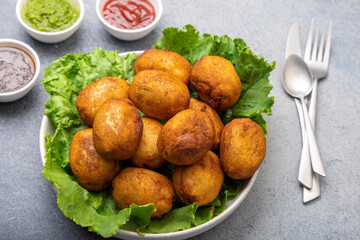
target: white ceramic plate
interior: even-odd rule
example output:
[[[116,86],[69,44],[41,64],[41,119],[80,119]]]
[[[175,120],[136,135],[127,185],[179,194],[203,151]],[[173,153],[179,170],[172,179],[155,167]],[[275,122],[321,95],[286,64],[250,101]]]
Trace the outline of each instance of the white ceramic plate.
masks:
[[[175,240],[180,239],[184,239],[192,237],[202,233],[210,229],[218,224],[228,217],[232,212],[234,212],[246,197],[255,182],[258,172],[257,170],[256,173],[249,179],[245,181],[237,196],[233,198],[228,199],[225,210],[219,215],[213,218],[209,221],[205,223],[195,227],[185,230],[177,232],[158,234],[145,234],[145,236],[142,236],[135,232],[126,230],[120,230],[114,237],[131,240],[134,239],[140,240],[141,239],[170,239]],[[42,161],[43,165],[44,165],[46,161],[44,157],[46,153],[45,142],[44,136],[48,134],[54,135],[54,131],[47,116],[44,116],[41,123],[40,132],[40,149]],[[134,52],[129,52],[118,54],[122,57],[126,57],[127,54],[135,53],[137,57],[144,51],[136,51]]]

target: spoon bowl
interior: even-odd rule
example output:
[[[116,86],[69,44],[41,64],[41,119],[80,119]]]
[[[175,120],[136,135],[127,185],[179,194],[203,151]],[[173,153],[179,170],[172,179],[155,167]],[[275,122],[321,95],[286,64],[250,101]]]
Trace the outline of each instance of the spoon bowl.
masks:
[[[299,98],[303,98],[307,96],[311,92],[313,84],[313,80],[312,75],[307,65],[302,58],[297,55],[293,54],[286,59],[283,71],[283,84],[284,88],[288,94],[294,97]]]
[[[287,59],[284,66],[283,73],[283,84],[284,88],[288,94],[296,98],[299,98],[301,102],[306,127],[306,131],[310,153],[312,167],[314,172],[315,172],[322,176],[325,176],[325,172],[324,168],[316,140],[316,138],[311,124],[307,107],[305,103],[304,99],[307,95],[311,93],[313,85],[313,78],[311,73],[307,65],[303,60],[303,59],[296,55],[290,55]]]

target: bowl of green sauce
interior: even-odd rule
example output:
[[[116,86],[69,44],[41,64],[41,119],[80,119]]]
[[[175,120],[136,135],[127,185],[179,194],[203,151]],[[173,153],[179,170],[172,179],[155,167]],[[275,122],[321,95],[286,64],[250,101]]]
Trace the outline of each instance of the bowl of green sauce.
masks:
[[[16,14],[19,21],[27,33],[28,33],[34,38],[42,42],[49,43],[55,43],[66,40],[68,38],[79,28],[84,16],[84,5],[82,0],[18,0],[16,7]]]

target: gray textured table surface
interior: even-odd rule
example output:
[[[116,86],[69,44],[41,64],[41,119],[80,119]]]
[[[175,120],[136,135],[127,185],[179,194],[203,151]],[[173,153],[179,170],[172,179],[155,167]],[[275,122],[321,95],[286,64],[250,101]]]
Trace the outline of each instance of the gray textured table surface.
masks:
[[[274,87],[271,93],[276,98],[272,116],[266,118],[268,122],[267,154],[255,184],[248,196],[236,211],[220,224],[209,231],[195,237],[193,239],[360,239],[360,161],[358,152],[360,148],[360,82],[359,78],[360,54],[360,1],[289,1],[285,0],[275,1],[262,0],[258,1],[219,1],[215,0],[189,1],[164,1],[164,14],[158,27],[148,36],[138,41],[124,42],[111,37],[101,25],[96,16],[95,9],[95,0],[86,0],[86,12],[83,24],[73,36],[64,42],[56,44],[43,44],[30,37],[22,28],[16,19],[15,10],[16,1],[0,0],[0,38],[13,38],[26,42],[38,52],[43,69],[56,59],[68,53],[83,53],[90,52],[96,47],[101,47],[107,50],[129,51],[147,49],[155,44],[163,28],[172,26],[181,28],[190,22],[199,32],[243,38],[254,52],[268,60],[277,62],[277,69],[272,72],[270,79]],[[102,239],[95,234],[67,219],[57,207],[56,198],[50,183],[43,178],[39,147],[39,131],[45,103],[49,98],[42,85],[37,84],[31,92],[22,99],[12,103],[0,103],[0,239]],[[301,147],[300,128],[294,102],[284,91],[281,84],[282,68],[284,63],[285,43],[290,25],[295,21],[300,21],[301,29],[301,43],[304,48],[311,18],[333,21],[333,29],[330,68],[328,77],[319,83],[317,122],[317,136],[328,177],[321,179],[321,197],[305,206],[302,202],[302,191],[297,179],[297,174]],[[43,76],[41,72],[39,83]]]

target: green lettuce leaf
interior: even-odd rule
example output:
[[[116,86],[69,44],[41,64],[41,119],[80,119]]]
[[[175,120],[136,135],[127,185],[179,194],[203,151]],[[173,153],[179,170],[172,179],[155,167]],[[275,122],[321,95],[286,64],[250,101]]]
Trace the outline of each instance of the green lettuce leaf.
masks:
[[[52,183],[57,190],[57,203],[60,210],[68,217],[78,224],[105,237],[109,237],[115,234],[123,227],[135,230],[140,234],[153,233],[162,233],[179,231],[200,225],[224,211],[228,197],[236,196],[244,182],[235,181],[226,177],[220,194],[212,203],[199,207],[196,203],[185,207],[177,198],[172,210],[159,219],[150,219],[151,214],[155,209],[153,204],[141,206],[132,205],[127,209],[120,210],[116,205],[112,197],[111,187],[101,192],[94,192],[88,191],[80,186],[69,165],[69,149],[74,133],[87,127],[81,120],[76,109],[76,99],[79,92],[86,86],[100,78],[107,76],[115,76],[124,79],[130,84],[134,76],[133,64],[137,58],[133,53],[122,59],[115,50],[107,52],[97,47],[92,53],[78,54],[68,54],[50,64],[44,71],[45,75],[42,82],[51,99],[45,103],[46,110],[45,114],[50,120],[55,132],[53,136],[46,135],[46,163],[43,171],[44,177]],[[163,35],[153,47],[177,52],[186,58],[193,64],[202,57],[208,55],[218,55],[224,57],[232,62],[242,82],[242,92],[239,101],[231,108],[219,113],[224,123],[239,117],[249,117],[258,123],[266,134],[267,125],[262,113],[271,115],[271,107],[274,103],[274,98],[268,96],[272,87],[269,82],[269,74],[275,67],[275,63],[269,64],[262,58],[258,58],[250,49],[242,39],[231,39],[227,36],[213,36],[209,34],[200,35],[192,25],[186,25],[182,30],[175,28],[167,28],[163,30]],[[171,179],[175,165],[167,164],[158,171]],[[196,91],[190,86],[191,97],[198,98]]]
[[[152,219],[149,225],[138,228],[138,232],[143,234],[146,233],[165,233],[179,231],[187,229],[192,226],[192,222],[195,217],[195,213],[198,205],[195,203],[190,205],[179,208],[174,209],[160,218],[156,219]]]

